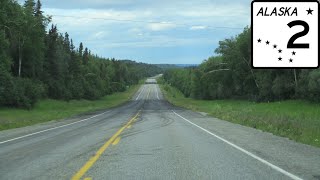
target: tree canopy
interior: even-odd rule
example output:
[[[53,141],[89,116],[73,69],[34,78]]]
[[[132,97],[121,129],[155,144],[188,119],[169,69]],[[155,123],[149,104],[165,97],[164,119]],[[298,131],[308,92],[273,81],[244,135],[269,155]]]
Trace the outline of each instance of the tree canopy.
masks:
[[[251,29],[247,27],[242,33],[234,37],[223,40],[219,42],[219,47],[215,50],[216,56],[210,57],[196,68],[174,69],[167,70],[164,74],[164,78],[166,82],[177,88],[187,97],[191,97],[199,99],[246,99],[256,101],[275,101],[291,99],[306,99],[312,101],[320,102],[320,69],[313,70],[309,69],[270,69],[266,70],[260,69],[251,69]]]
[[[41,7],[42,6],[40,0],[26,0],[23,6],[12,0],[2,0],[0,3],[0,106],[5,106],[31,108],[41,98],[49,98],[65,100],[78,99],[86,99],[93,100],[112,93],[125,90],[130,85],[137,84],[139,80],[145,77],[152,76],[162,72],[161,68],[152,65],[126,60],[123,61],[119,60],[102,58],[92,54],[90,50],[81,42],[77,49],[68,33],[60,33],[58,29],[57,25],[52,24],[47,33],[47,28],[50,22],[50,17],[44,16]]]

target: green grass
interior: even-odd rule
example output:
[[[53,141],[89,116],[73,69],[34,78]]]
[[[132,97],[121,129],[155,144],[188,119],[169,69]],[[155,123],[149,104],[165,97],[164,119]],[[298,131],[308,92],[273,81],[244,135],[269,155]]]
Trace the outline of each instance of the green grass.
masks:
[[[0,130],[16,128],[54,120],[59,120],[65,118],[71,117],[78,114],[100,110],[109,108],[117,106],[124,103],[130,99],[138,89],[141,85],[136,85],[130,87],[127,91],[113,94],[104,97],[98,100],[93,101],[83,100],[73,100],[68,102],[49,99],[39,101],[32,110],[27,110],[11,108],[0,108]]]
[[[303,143],[315,146],[320,147],[320,104],[315,104],[304,101],[294,100],[280,102],[264,103],[259,103],[237,100],[213,100],[209,101],[203,100],[197,100],[189,98],[185,98],[181,92],[174,88],[168,85],[161,85],[161,88],[167,100],[171,103],[175,105],[196,111],[205,112],[214,117],[224,120],[259,129],[281,136]]]

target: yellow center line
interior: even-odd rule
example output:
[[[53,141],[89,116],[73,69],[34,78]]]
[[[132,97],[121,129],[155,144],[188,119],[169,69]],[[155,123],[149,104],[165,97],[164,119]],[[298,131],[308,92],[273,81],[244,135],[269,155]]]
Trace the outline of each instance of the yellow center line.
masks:
[[[131,123],[127,128],[128,128],[128,129],[132,127]]]
[[[121,138],[119,137],[118,137],[113,141],[112,145],[117,145],[119,142]],[[130,126],[131,126],[131,125],[130,124]]]
[[[151,88],[149,86],[149,90],[147,95],[147,99],[149,99],[150,91],[151,93]]]
[[[84,180],[92,180],[92,178],[91,177],[88,177],[84,178]]]
[[[138,116],[134,119],[133,120],[131,124],[129,126],[133,124],[132,123],[136,122],[137,120],[140,116],[140,114],[138,114]],[[141,113],[141,110],[140,111]]]
[[[103,153],[110,145],[113,141],[114,142],[121,133],[137,118],[140,113],[141,110],[139,110],[139,111],[134,117],[129,120],[127,124],[120,129],[97,151],[95,155],[88,160],[81,168],[71,179],[72,180],[80,180],[86,172],[90,169]]]

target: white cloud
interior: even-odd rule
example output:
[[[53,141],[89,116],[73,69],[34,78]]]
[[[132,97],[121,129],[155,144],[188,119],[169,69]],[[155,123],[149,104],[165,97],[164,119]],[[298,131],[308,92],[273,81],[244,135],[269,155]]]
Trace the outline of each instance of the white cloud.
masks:
[[[101,47],[108,48],[141,48],[160,47],[177,47],[181,46],[198,45],[209,44],[213,44],[218,42],[218,39],[198,38],[178,38],[167,36],[147,36],[143,39],[141,39],[134,41],[122,41],[112,42],[101,45]]]
[[[243,5],[239,5],[235,4],[236,5],[230,5],[224,4],[226,5],[211,5],[201,6],[195,7],[186,11],[177,11],[177,15],[184,17],[195,18],[222,18],[230,18],[248,16],[250,15],[250,6]]]
[[[176,27],[177,25],[167,22],[163,22],[159,23],[151,23],[147,25],[147,28],[153,31],[160,31],[172,29]]]
[[[103,38],[106,34],[106,32],[105,31],[101,31],[94,34],[95,39],[96,38]]]
[[[173,48],[172,52],[175,52],[174,48],[200,46],[207,47],[202,51],[212,53],[218,41],[235,35],[241,31],[241,29],[222,29],[213,27],[238,27],[242,28],[250,23],[250,0],[246,3],[237,3],[245,0],[229,0],[233,3],[227,3],[222,0],[215,0],[213,4],[211,0],[165,0],[159,1],[139,0],[135,1],[129,0],[120,1],[114,0],[97,0],[89,1],[81,0],[77,3],[71,6],[65,7],[63,1],[59,2],[54,0],[42,0],[44,7],[43,11],[47,14],[61,16],[53,16],[53,23],[58,25],[60,32],[68,32],[73,39],[76,45],[82,42],[95,53],[104,53],[99,55],[110,57],[109,55],[116,51],[121,56],[129,53],[133,49],[132,54],[140,52],[140,55],[149,54],[151,57],[152,52],[146,52],[144,48],[155,48],[159,49],[168,47]],[[181,50],[177,49],[176,52],[181,54]],[[203,59],[199,57],[199,62]]]
[[[103,31],[99,31],[97,32],[96,32],[89,36],[85,41],[85,42],[92,41],[98,41],[105,38],[109,35],[109,32]]]
[[[220,5],[205,4],[195,7],[188,4],[180,4],[174,0],[170,5],[158,8],[151,6],[147,9],[103,9],[57,9],[47,8],[43,10],[48,14],[53,15],[53,20],[60,25],[73,28],[89,26],[93,28],[98,26],[109,25],[120,26],[124,25],[131,26],[130,29],[140,27],[143,25],[149,30],[154,31],[161,31],[176,28],[177,26],[184,25],[192,30],[205,29],[212,26],[223,27],[227,25],[233,27],[245,26],[250,19],[250,7],[235,4],[235,5],[230,4]],[[61,16],[54,16],[55,15],[63,15]],[[147,23],[149,22],[156,22],[154,23]]]
[[[78,17],[83,20],[83,19],[93,21],[97,21],[102,22],[105,18],[105,23],[108,19],[109,21],[116,20],[132,20],[136,19],[138,14],[134,12],[130,11],[124,11],[110,9],[106,10],[100,9],[69,9],[67,10],[63,9],[45,8],[44,11],[46,14],[51,15],[55,18],[64,20],[64,19],[68,18],[68,16],[74,20]]]
[[[190,30],[203,30],[207,28],[207,26],[192,26],[191,25]]]

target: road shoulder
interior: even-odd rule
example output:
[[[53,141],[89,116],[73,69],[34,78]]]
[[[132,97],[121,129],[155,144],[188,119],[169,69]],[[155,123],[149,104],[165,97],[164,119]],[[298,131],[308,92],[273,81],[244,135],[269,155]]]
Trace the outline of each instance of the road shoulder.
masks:
[[[315,179],[319,177],[320,173],[320,148],[295,142],[287,138],[276,136],[270,133],[264,132],[260,130],[221,120],[188,110],[179,109],[181,110],[176,110],[177,113],[194,123],[223,138],[267,161],[284,169],[289,172],[293,172],[300,177],[308,179]]]

